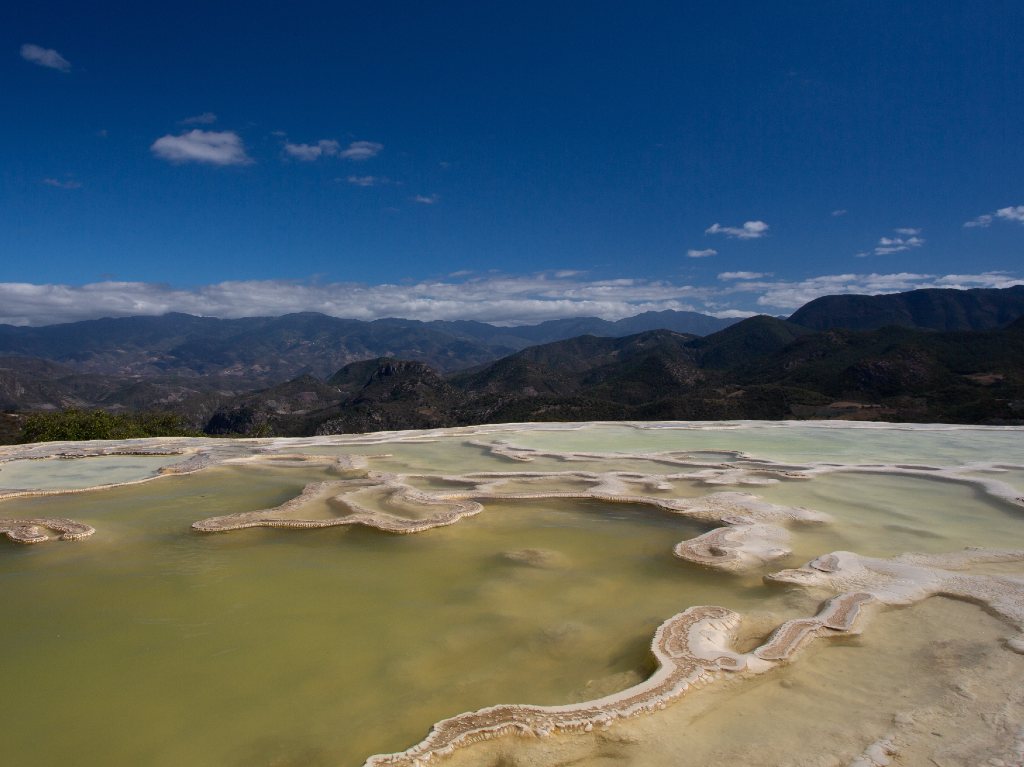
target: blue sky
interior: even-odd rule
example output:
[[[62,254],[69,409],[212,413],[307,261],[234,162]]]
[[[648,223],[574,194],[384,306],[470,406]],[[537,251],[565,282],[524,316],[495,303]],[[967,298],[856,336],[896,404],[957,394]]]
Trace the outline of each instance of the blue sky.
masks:
[[[56,3],[40,0],[0,11],[0,80],[8,117],[0,123],[0,322],[25,324],[172,310],[229,317],[310,309],[355,317],[471,318],[513,323],[584,314],[618,317],[649,309],[692,309],[719,314],[787,313],[816,295],[839,292],[886,292],[926,286],[1002,286],[1024,281],[1024,45],[1024,5],[1012,2],[563,3],[503,2],[375,3],[179,2],[173,8],[134,3]]]

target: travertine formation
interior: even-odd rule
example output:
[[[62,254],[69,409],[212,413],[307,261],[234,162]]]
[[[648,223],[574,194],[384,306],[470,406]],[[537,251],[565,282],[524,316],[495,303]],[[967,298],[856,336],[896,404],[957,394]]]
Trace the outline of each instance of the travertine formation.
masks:
[[[662,706],[691,688],[711,681],[714,670],[759,673],[791,658],[814,637],[843,635],[856,632],[863,607],[875,603],[886,605],[909,604],[939,594],[979,603],[1020,630],[1024,628],[1024,579],[986,575],[967,575],[955,572],[978,564],[1023,561],[1024,551],[967,550],[939,555],[907,554],[887,560],[864,557],[848,552],[835,552],[811,561],[806,566],[766,576],[767,581],[825,588],[837,592],[814,617],[791,619],[774,630],[764,643],[749,653],[736,653],[728,648],[740,616],[721,607],[693,607],[663,623],[651,647],[660,669],[644,683],[609,697],[570,706],[549,707],[516,705],[497,706],[453,717],[436,724],[422,742],[402,753],[372,756],[364,766],[401,765],[416,767],[470,742],[511,734],[541,736],[555,732],[585,730]],[[1024,635],[1008,640],[1010,648],[1024,653]],[[882,753],[881,747],[867,749],[858,764],[867,764],[868,756]]]
[[[309,483],[298,496],[277,507],[209,518],[192,524],[198,532],[220,532],[255,527],[321,528],[338,526],[361,525],[389,533],[410,534],[448,525],[484,510],[480,502],[492,501],[566,499],[636,504],[714,524],[727,525],[675,546],[674,552],[680,559],[715,568],[734,571],[751,569],[791,553],[785,545],[789,534],[779,523],[815,523],[827,521],[828,517],[818,512],[769,504],[745,493],[719,492],[696,499],[663,498],[635,493],[636,487],[658,489],[665,485],[662,478],[634,473],[538,472],[486,472],[440,477],[450,485],[465,485],[465,489],[434,491],[420,490],[410,484],[424,475],[400,475],[368,472],[365,479]],[[407,511],[404,515],[369,507],[359,500],[360,492],[375,487],[383,491],[382,507]],[[318,502],[334,507],[338,515],[318,518],[302,517],[303,508]],[[552,490],[540,486],[554,477],[564,485],[577,484],[578,490]],[[424,516],[409,517],[408,509],[439,509]],[[516,481],[519,492],[503,492],[503,485],[512,480]],[[531,481],[539,485],[531,492]]]
[[[362,505],[352,497],[356,492],[379,484],[366,480],[341,480],[307,484],[300,495],[275,508],[215,517],[193,523],[192,528],[201,532],[220,532],[255,527],[317,528],[352,525],[361,525],[392,533],[405,534],[419,532],[455,523],[464,517],[479,513],[482,509],[481,504],[468,500],[451,500],[426,494],[404,485],[388,486],[390,493],[388,500],[393,503],[404,502],[430,508],[441,508],[437,512],[421,518],[410,518],[373,510]],[[313,501],[324,501],[339,508],[339,516],[317,519],[290,517]]]
[[[730,518],[724,519],[730,526],[717,528],[695,538],[681,542],[674,547],[675,556],[694,563],[725,570],[744,570],[759,566],[764,563],[783,558],[790,554],[791,550],[785,546],[789,536],[786,530],[776,525],[753,523],[743,518]]]
[[[977,603],[1016,628],[1019,633],[1007,641],[1007,647],[1024,654],[1024,578],[959,572],[983,564],[1024,561],[1024,549],[1000,551],[972,548],[960,551],[933,555],[909,553],[889,559],[872,558],[845,551],[834,552],[813,560],[803,567],[785,570],[766,576],[766,581],[839,591],[861,589],[885,605],[907,605],[932,596],[945,596]]]
[[[708,531],[674,546],[674,555],[693,564],[730,572],[754,571],[790,554],[788,526],[831,521],[817,511],[770,504],[748,493],[714,492],[694,498],[678,497],[678,486],[757,486],[836,473],[893,474],[968,483],[990,497],[1017,507],[1024,506],[1020,490],[989,475],[1024,467],[1013,463],[979,463],[951,468],[904,464],[779,463],[725,450],[647,453],[561,452],[522,447],[494,437],[466,441],[503,460],[526,464],[541,458],[577,464],[640,462],[641,471],[494,471],[457,474],[400,474],[372,471],[374,456],[330,456],[293,452],[296,446],[313,449],[331,438],[234,442],[211,440],[104,445],[61,445],[60,456],[182,454],[185,460],[160,470],[161,475],[187,474],[225,463],[318,469],[339,478],[306,484],[300,495],[276,507],[209,518],[191,525],[198,532],[222,532],[254,527],[318,528],[359,525],[387,533],[410,534],[450,525],[484,510],[489,501],[585,500],[640,505],[652,511],[688,517],[705,525]],[[1018,630],[1006,645],[1024,654],[1024,578],[972,569],[1024,560],[1024,550],[993,551],[971,548],[946,554],[904,554],[886,560],[843,551],[824,554],[802,566],[765,576],[765,582],[800,586],[826,599],[816,615],[785,620],[748,653],[733,649],[741,615],[720,606],[691,607],[667,620],[657,630],[650,648],[659,668],[649,679],[624,691],[582,703],[562,706],[498,705],[451,717],[435,724],[425,739],[404,752],[370,757],[365,766],[420,765],[470,743],[506,735],[543,736],[559,732],[583,732],[660,707],[723,674],[758,674],[790,660],[813,639],[860,632],[865,608],[906,605],[937,595],[977,603]],[[54,539],[75,540],[93,534],[90,526],[63,518],[0,519],[0,532],[16,542],[31,543]],[[387,433],[346,439],[352,445],[431,442],[452,432],[436,430],[398,435]],[[538,567],[558,566],[542,549],[508,551],[506,561]],[[892,744],[884,738],[866,748],[855,765],[884,764]],[[0,450],[0,460],[48,457],[42,447]],[[512,426],[467,428],[463,433],[472,437],[512,431]],[[19,495],[79,492],[27,490]],[[631,425],[635,428],[678,428],[663,424]]]
[[[92,535],[96,531],[93,527],[70,519],[58,518],[6,519],[0,518],[0,533],[5,535],[14,542],[29,544],[38,543],[59,539],[68,541],[82,539]],[[56,539],[46,532],[51,531],[59,534]]]
[[[708,606],[692,607],[667,620],[656,631],[650,648],[658,664],[657,671],[643,683],[597,700],[562,706],[498,705],[459,715],[435,724],[425,739],[405,752],[371,756],[363,767],[390,765],[417,767],[470,743],[505,735],[544,736],[559,732],[578,732],[606,726],[617,720],[661,708],[687,692],[713,682],[717,671],[761,673],[791,659],[806,641],[817,636],[836,636],[853,631],[862,606],[872,600],[869,594],[856,592],[841,595],[827,602],[817,616],[787,622],[778,628],[763,645],[746,654],[730,649],[742,617],[724,607]]]

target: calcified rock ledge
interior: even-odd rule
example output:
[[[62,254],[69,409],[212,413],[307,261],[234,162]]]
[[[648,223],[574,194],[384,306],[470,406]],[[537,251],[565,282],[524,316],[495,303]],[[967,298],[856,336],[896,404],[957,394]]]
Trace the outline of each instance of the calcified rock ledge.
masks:
[[[698,689],[716,680],[718,672],[757,674],[769,670],[791,659],[805,643],[816,637],[839,636],[853,632],[863,606],[872,601],[870,593],[852,592],[829,599],[815,617],[788,621],[773,632],[765,643],[751,652],[739,653],[731,649],[741,619],[740,614],[722,607],[708,606],[691,607],[664,622],[655,633],[650,649],[659,666],[654,674],[642,683],[618,693],[583,703],[561,706],[498,705],[437,722],[423,741],[404,752],[372,756],[365,763],[365,767],[379,767],[383,765],[421,765],[471,743],[505,735],[545,736],[560,732],[588,732],[597,727],[606,727],[616,720],[662,708],[692,689]]]
[[[411,534],[449,525],[481,512],[485,501],[545,500],[556,499],[589,500],[640,505],[704,522],[727,525],[675,546],[675,556],[702,565],[730,571],[748,570],[792,553],[785,545],[789,534],[781,524],[827,522],[829,518],[820,512],[765,503],[746,493],[721,492],[695,499],[672,499],[636,494],[636,488],[664,488],[665,477],[628,473],[557,472],[553,473],[520,472],[510,473],[487,472],[441,476],[446,483],[466,485],[465,489],[442,491],[423,491],[410,483],[428,475],[403,475],[368,472],[366,479],[308,483],[301,494],[277,507],[209,518],[191,525],[197,532],[221,532],[256,527],[313,528],[360,525],[390,533]],[[382,506],[436,511],[421,517],[402,516],[366,506],[357,496],[371,487],[383,491]],[[337,510],[338,515],[330,518],[301,517],[303,508],[320,501]],[[529,489],[530,483],[552,480],[580,485],[578,490]],[[523,489],[519,492],[504,492],[501,487],[512,479]],[[346,467],[355,465],[347,455],[340,460]]]
[[[79,540],[92,535],[96,531],[93,527],[70,519],[58,518],[4,519],[0,518],[0,532],[12,541],[25,544],[41,543],[58,539],[68,541]],[[46,532],[59,533],[56,538]]]
[[[978,604],[994,615],[1017,629],[1017,635],[1007,639],[1007,647],[1024,655],[1024,578],[961,572],[981,564],[1024,561],[1024,550],[992,550],[968,547],[962,551],[939,554],[906,553],[891,559],[872,558],[845,551],[834,552],[817,558],[800,568],[784,570],[764,577],[768,581],[836,591],[860,588],[870,592],[880,603],[888,605],[908,605],[932,596],[945,596]]]
[[[623,453],[540,450],[516,445],[502,436],[513,431],[574,431],[585,424],[513,424],[495,426],[292,440],[145,440],[131,443],[28,446],[0,450],[0,460],[109,455],[182,455],[184,460],[161,470],[161,475],[192,473],[225,463],[317,468],[338,475],[340,479],[307,484],[300,495],[277,507],[210,518],[192,524],[198,532],[221,532],[254,527],[319,528],[357,524],[387,533],[417,533],[452,524],[484,510],[488,501],[575,499],[634,504],[700,521],[712,529],[673,547],[675,556],[702,566],[731,572],[750,571],[789,554],[788,525],[829,522],[828,516],[806,509],[772,505],[746,493],[718,492],[694,499],[672,497],[673,483],[758,486],[837,473],[891,474],[968,483],[989,497],[1024,508],[1022,492],[997,478],[1001,471],[1024,469],[1022,463],[980,462],[950,468],[908,463],[778,462],[731,450]],[[688,692],[725,676],[759,674],[790,661],[815,638],[844,636],[861,631],[865,609],[907,605],[938,595],[975,603],[1016,629],[1005,645],[1024,654],[1024,578],[968,572],[986,564],[1024,561],[1024,551],[967,550],[939,555],[905,554],[886,560],[840,551],[820,556],[801,567],[770,574],[764,580],[819,592],[826,600],[817,614],[783,622],[749,653],[732,649],[741,616],[723,607],[691,607],[661,624],[650,647],[659,669],[646,681],[613,695],[569,706],[499,705],[451,717],[435,724],[425,739],[404,752],[370,757],[365,765],[421,765],[471,743],[511,734],[534,736],[586,731],[663,707]],[[292,452],[297,448],[431,443],[461,435],[496,458],[522,465],[544,458],[567,464],[637,461],[650,466],[650,472],[522,471],[451,474],[396,474],[371,471],[375,456],[327,456]],[[70,519],[0,520],[0,533],[23,543],[51,540],[48,529],[67,541],[91,535],[94,529]],[[639,430],[785,428],[791,423],[615,424]],[[954,432],[962,427],[800,422],[800,427]],[[866,748],[857,765],[882,764],[888,746],[882,740]],[[83,490],[27,491],[18,495],[56,494]],[[314,504],[328,516],[302,515]],[[447,488],[423,490],[423,484],[444,483]]]
[[[862,606],[872,598],[868,594],[850,593],[831,599],[815,617],[783,624],[762,646],[750,653],[738,653],[731,648],[741,615],[724,607],[706,606],[692,607],[664,622],[655,633],[650,649],[658,664],[656,672],[641,684],[599,699],[578,704],[557,706],[498,705],[437,722],[422,742],[403,752],[369,757],[364,767],[379,767],[383,765],[421,765],[471,743],[504,735],[545,736],[560,732],[584,732],[609,725],[616,720],[662,708],[691,689],[697,689],[713,682],[720,671],[762,673],[790,659],[806,641],[815,636],[838,636],[852,631]]]
[[[744,654],[730,649],[741,616],[720,606],[693,607],[667,620],[657,630],[651,648],[659,668],[646,682],[601,699],[565,706],[499,705],[463,714],[436,723],[424,740],[403,752],[371,756],[363,766],[400,765],[416,767],[471,743],[506,735],[545,736],[560,732],[589,731],[620,719],[662,708],[687,692],[709,684],[723,672],[748,675],[762,673],[788,661],[815,638],[858,633],[864,608],[873,605],[909,605],[937,594],[976,603],[1022,632],[1006,641],[1009,648],[1024,654],[1024,579],[952,572],[987,563],[1024,561],[1024,550],[997,551],[973,549],[937,555],[906,554],[890,559],[867,558],[848,552],[836,552],[814,559],[805,566],[765,576],[768,581],[839,591],[814,616],[789,620],[777,627],[760,646]],[[863,761],[883,751],[869,746],[856,765],[888,763]]]

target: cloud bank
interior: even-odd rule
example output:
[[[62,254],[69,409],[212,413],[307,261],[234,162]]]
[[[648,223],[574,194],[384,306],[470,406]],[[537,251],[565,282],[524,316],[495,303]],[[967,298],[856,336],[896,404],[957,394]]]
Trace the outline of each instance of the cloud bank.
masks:
[[[814,298],[829,294],[888,293],[928,287],[964,288],[979,287],[1006,287],[1024,283],[1024,279],[1000,271],[969,275],[939,275],[906,273],[825,275],[798,280],[762,279],[768,275],[749,272],[721,273],[722,284],[703,286],[630,278],[595,280],[572,270],[526,275],[467,274],[409,284],[324,283],[277,280],[230,281],[184,289],[157,283],[109,281],[84,285],[0,283],[0,324],[40,325],[106,317],[163,314],[171,311],[226,318],[314,311],[334,316],[367,320],[390,317],[426,320],[474,319],[508,326],[576,316],[598,316],[613,320],[646,311],[675,310],[699,311],[722,317],[739,317],[756,313],[787,314]]]
[[[47,49],[34,44],[23,44],[20,49],[20,54],[23,59],[29,62],[48,68],[54,69],[65,73],[70,72],[71,66],[70,62],[54,49]]]
[[[251,164],[252,160],[247,154],[241,138],[234,131],[208,131],[194,129],[176,136],[166,135],[156,140],[150,147],[153,154],[162,159],[175,163],[195,162],[222,166]]]

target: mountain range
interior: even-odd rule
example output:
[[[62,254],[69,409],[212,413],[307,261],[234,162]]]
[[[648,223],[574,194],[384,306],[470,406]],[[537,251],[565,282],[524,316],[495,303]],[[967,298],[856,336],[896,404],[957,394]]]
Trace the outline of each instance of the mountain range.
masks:
[[[349,362],[381,356],[417,359],[446,372],[489,362],[532,345],[583,335],[622,336],[653,329],[666,329],[703,336],[736,322],[693,312],[665,311],[645,313],[616,321],[587,317],[553,320],[534,325],[503,327],[472,321],[420,321],[391,318],[368,321],[337,318],[310,312],[280,316],[222,319],[174,313],[164,315],[98,319],[38,327],[0,326],[0,356],[30,356],[59,363],[78,373],[126,376],[220,376],[246,384],[271,383],[306,373],[324,378]]]
[[[886,296],[829,296],[810,302],[786,320],[762,315],[736,322],[685,312],[648,313],[613,322],[588,317],[507,328],[476,322],[423,322],[393,319],[364,322],[308,313],[224,321],[179,314],[99,320],[35,328],[0,327],[0,405],[9,411],[77,407],[131,410],[156,409],[174,411],[210,433],[305,434],[427,427],[503,421],[550,420],[843,417],[889,420],[1012,423],[1024,418],[1024,285],[1001,290],[921,290]]]
[[[873,331],[832,330],[819,333],[777,318],[757,315],[704,338],[662,330],[618,338],[584,336],[525,349],[474,371],[443,376],[421,362],[380,358],[347,365],[326,381],[304,377],[240,398],[214,416],[206,429],[212,433],[281,434],[344,433],[407,428],[426,428],[496,422],[601,420],[842,418],[929,422],[1024,423],[1024,317],[1001,329],[981,331],[929,331],[891,326]]]

